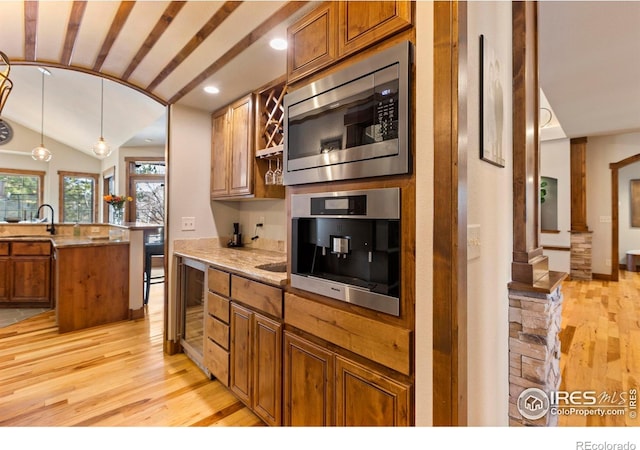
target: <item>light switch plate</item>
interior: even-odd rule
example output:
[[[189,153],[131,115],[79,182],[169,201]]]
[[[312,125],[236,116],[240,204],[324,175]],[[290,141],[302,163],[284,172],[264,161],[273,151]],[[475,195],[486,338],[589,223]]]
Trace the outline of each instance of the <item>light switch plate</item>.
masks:
[[[468,225],[467,232],[467,260],[475,259],[480,257],[481,246],[480,233],[480,224],[474,224],[472,225]]]
[[[182,217],[182,222],[181,231],[194,231],[195,229],[195,217]]]

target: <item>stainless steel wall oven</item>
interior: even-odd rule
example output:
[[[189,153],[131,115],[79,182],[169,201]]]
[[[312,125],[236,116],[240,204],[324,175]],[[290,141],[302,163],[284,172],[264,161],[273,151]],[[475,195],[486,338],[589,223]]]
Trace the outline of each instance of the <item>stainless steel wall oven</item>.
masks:
[[[400,282],[401,278],[400,255],[400,188],[388,188],[309,194],[292,194],[291,199],[292,220],[291,247],[292,251],[291,270],[291,286],[396,316],[400,316]]]
[[[411,43],[404,42],[285,95],[284,103],[285,110],[284,133],[284,183],[288,185],[406,173],[410,172],[409,117]]]

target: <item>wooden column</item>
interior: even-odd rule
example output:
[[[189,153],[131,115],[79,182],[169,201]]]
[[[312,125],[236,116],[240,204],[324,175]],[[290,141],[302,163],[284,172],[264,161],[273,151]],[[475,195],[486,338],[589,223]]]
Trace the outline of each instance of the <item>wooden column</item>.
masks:
[[[586,157],[587,137],[570,139],[571,200],[571,232],[588,232],[586,212]]]
[[[460,82],[464,87],[467,78],[466,59],[467,26],[466,17],[467,3],[463,2],[435,1],[434,7],[434,208],[437,213],[434,218],[433,343],[433,426],[467,425],[467,340],[466,275],[467,271],[466,242],[466,121],[466,89],[459,89]]]
[[[519,283],[532,284],[548,274],[548,258],[542,255],[542,248],[538,243],[539,176],[538,172],[539,150],[538,122],[539,114],[539,101],[537,27],[537,2],[512,2],[513,38],[513,247],[512,280]]]

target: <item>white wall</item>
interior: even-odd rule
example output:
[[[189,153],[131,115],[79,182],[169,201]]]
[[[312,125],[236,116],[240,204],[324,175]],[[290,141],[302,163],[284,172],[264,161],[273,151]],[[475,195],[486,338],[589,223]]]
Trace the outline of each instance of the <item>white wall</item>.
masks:
[[[420,125],[415,127],[416,144],[415,155],[416,179],[416,204],[421,206],[416,211],[416,230],[420,238],[415,244],[415,258],[416,280],[416,297],[415,302],[416,324],[415,328],[416,380],[415,386],[416,406],[416,426],[430,426],[433,422],[433,388],[433,363],[433,341],[432,337],[433,329],[433,241],[433,158],[434,153],[433,126],[433,3],[429,1],[418,1],[416,5],[416,43],[415,52],[416,74],[416,112],[415,123]]]
[[[626,265],[626,252],[630,250],[640,250],[640,227],[635,228],[631,226],[631,210],[630,181],[640,179],[640,162],[636,162],[619,170],[619,249],[620,263]],[[640,153],[640,147],[638,147],[638,153]]]
[[[558,211],[558,234],[548,233],[540,233],[540,246],[570,247],[571,208],[570,171],[570,139],[557,139],[542,142],[540,148],[540,175],[558,179],[557,193]],[[545,250],[544,254],[549,257],[549,270],[570,273],[570,252]]]
[[[587,146],[587,161],[586,165],[587,175],[587,225],[593,233],[593,274],[611,274],[611,267],[607,264],[611,257],[611,216],[612,212],[611,201],[611,171],[609,164],[621,161],[626,158],[640,153],[640,133],[619,134],[621,135],[588,137]],[[623,205],[619,203],[619,211],[623,211]]]
[[[36,161],[31,158],[31,150],[40,144],[41,137],[39,133],[15,123],[10,122],[14,132],[14,137],[9,143],[0,147],[0,168],[6,168],[28,170],[46,171],[44,190],[44,202],[52,205],[55,212],[55,221],[59,221],[59,182],[58,171],[82,172],[99,174],[101,170],[101,160],[46,137],[44,139],[45,146],[52,152],[52,159],[48,163]]]
[[[506,426],[508,422],[508,295],[507,286],[511,278],[511,265],[513,244],[512,171],[512,123],[512,105],[511,6],[510,2],[483,2],[468,2],[468,80],[467,84],[468,106],[468,185],[468,224],[480,225],[480,257],[468,261],[467,285],[468,301],[468,422],[470,426]],[[501,67],[500,78],[502,82],[504,97],[504,130],[502,145],[506,161],[503,169],[479,160],[479,34],[485,35],[488,43],[492,46]]]

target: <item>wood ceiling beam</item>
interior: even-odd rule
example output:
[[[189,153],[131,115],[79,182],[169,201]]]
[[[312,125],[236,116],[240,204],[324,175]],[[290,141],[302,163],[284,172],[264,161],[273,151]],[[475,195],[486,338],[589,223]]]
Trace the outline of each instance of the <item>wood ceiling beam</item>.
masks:
[[[186,3],[185,1],[172,1],[167,7],[151,32],[121,77],[123,80],[127,80],[164,33]]]
[[[24,51],[25,55],[25,61],[36,61],[37,30],[39,1],[25,1],[24,4],[25,45]]]
[[[61,64],[67,66],[71,65],[71,60],[83,16],[87,5],[87,1],[74,1],[72,7],[68,22],[64,45],[61,58]]]
[[[121,1],[115,17],[110,27],[94,65],[93,70],[99,73],[107,57],[112,46],[125,24],[129,16],[135,5],[136,1]]]
[[[243,38],[217,60],[168,100],[169,105],[178,101],[219,70],[263,36],[307,4],[309,1],[296,1],[287,3],[258,26]],[[152,90],[151,86],[146,89]]]
[[[147,86],[147,90],[151,92],[163,81],[191,54],[205,41],[207,37],[217,29],[243,2],[241,1],[227,1],[219,8],[209,20],[189,41],[171,61],[165,66],[151,83]]]

